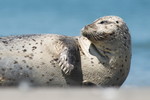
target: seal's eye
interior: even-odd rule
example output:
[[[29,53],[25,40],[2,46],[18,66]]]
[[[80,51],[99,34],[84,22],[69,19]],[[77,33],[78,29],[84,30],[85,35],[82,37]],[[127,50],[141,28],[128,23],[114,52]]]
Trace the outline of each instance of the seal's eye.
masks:
[[[101,21],[101,22],[97,24],[104,24],[108,22],[106,21]]]

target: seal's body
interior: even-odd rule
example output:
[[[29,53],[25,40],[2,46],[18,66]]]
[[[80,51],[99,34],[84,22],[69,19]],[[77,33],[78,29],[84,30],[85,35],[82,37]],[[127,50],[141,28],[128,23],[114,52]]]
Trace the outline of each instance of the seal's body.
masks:
[[[121,18],[114,16],[108,16],[100,18],[93,23],[84,27],[81,32],[83,36],[77,37],[71,37],[53,34],[33,35],[21,36],[1,37],[0,40],[0,85],[5,86],[10,86],[17,85],[23,81],[29,82],[31,85],[36,86],[78,86],[91,84],[105,86],[119,86],[123,83],[127,76],[129,71],[130,66],[131,52],[130,35],[127,27]]]
[[[69,76],[64,76],[66,75],[62,73],[61,69],[58,64],[58,61],[60,58],[61,51],[65,53],[66,47],[64,46],[70,45],[74,45],[73,50],[69,52],[71,52],[71,54],[75,55],[78,61],[75,61],[77,66],[78,66],[77,69],[81,67],[80,64],[79,50],[78,52],[75,50],[77,45],[75,43],[74,39],[70,37],[57,35],[51,34],[46,34],[44,35],[34,35],[22,36],[2,37],[0,40],[0,79],[1,77],[0,84],[3,85],[16,85],[23,81],[30,82],[32,86],[33,84],[34,86],[38,85],[43,86],[49,85],[54,86],[52,85],[59,86],[64,86],[68,84],[75,85],[81,85],[82,81],[81,70],[77,71],[79,72],[73,79],[73,75],[69,75],[72,77],[69,82],[68,79]]]

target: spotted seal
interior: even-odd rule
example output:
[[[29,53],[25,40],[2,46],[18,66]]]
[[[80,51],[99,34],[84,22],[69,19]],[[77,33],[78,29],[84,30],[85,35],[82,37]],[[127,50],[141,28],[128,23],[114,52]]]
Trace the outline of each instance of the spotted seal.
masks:
[[[25,81],[29,83],[34,86],[74,86],[89,85],[112,86],[119,86],[123,83],[127,76],[130,68],[131,50],[131,43],[129,31],[126,25],[123,20],[119,17],[115,16],[105,16],[95,21],[91,24],[86,26],[81,30],[82,36],[72,37],[54,34],[45,34],[18,36],[0,37],[0,86],[17,86],[20,82]]]

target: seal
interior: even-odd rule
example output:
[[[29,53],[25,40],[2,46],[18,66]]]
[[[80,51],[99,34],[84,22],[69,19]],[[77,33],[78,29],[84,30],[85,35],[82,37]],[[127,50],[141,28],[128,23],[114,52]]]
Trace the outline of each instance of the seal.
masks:
[[[27,82],[33,86],[75,86],[83,86],[81,85],[88,86],[94,85],[107,86],[119,86],[123,83],[127,76],[130,68],[131,52],[131,41],[129,31],[127,26],[123,20],[119,17],[115,16],[105,16],[95,21],[91,24],[86,26],[81,30],[82,36],[72,37],[54,34],[44,34],[28,35],[16,36],[0,37],[0,86],[15,86],[20,84],[20,82]]]

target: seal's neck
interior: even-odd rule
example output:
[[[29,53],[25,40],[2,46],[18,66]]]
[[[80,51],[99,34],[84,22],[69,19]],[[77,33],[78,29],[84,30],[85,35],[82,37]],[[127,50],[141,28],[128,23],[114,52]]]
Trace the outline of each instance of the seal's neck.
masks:
[[[87,56],[90,56],[89,51],[91,43],[88,39],[82,36],[78,38],[78,41],[83,53]]]
[[[100,62],[103,63],[108,64],[108,63],[110,59],[111,54],[112,56],[111,52],[107,52],[107,53],[102,49],[95,46],[97,45],[92,44],[91,41],[89,41],[86,37],[80,36],[82,37],[79,37],[78,41],[82,51],[85,55],[85,56],[91,58],[89,57],[93,56],[97,57]]]

